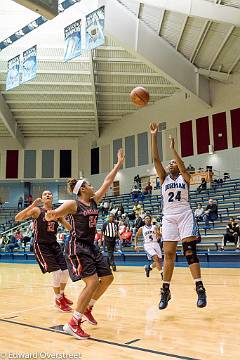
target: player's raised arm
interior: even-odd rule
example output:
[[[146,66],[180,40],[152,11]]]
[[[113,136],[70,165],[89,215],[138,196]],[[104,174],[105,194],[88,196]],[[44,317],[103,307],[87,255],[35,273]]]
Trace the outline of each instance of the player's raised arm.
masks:
[[[151,138],[152,142],[151,147],[152,152],[152,156],[154,163],[155,168],[161,184],[163,183],[167,175],[165,170],[160,159],[157,146],[157,139],[158,125],[155,123],[151,123],[150,126]]]
[[[38,207],[41,203],[42,205],[42,200],[41,198],[37,198],[37,199],[33,201],[33,203],[23,210],[18,213],[15,217],[15,221],[22,221],[27,219],[31,217],[33,218],[37,218],[39,216],[40,212],[39,208]]]
[[[101,200],[108,190],[113,182],[115,177],[117,173],[121,167],[123,163],[125,158],[125,154],[123,149],[119,149],[118,152],[118,161],[117,163],[111,171],[106,177],[101,187],[95,192],[94,199],[97,203],[101,201]]]
[[[47,221],[54,221],[52,220],[58,221],[58,219],[63,217],[69,214],[74,214],[77,210],[76,201],[72,200],[65,200],[64,203],[54,210],[50,210],[46,213],[45,217]]]
[[[183,161],[177,152],[175,148],[175,143],[174,138],[170,136],[169,138],[170,140],[170,149],[172,149],[174,158],[175,159],[178,166],[180,172],[185,181],[189,184],[190,182],[191,177],[188,171],[187,171]]]

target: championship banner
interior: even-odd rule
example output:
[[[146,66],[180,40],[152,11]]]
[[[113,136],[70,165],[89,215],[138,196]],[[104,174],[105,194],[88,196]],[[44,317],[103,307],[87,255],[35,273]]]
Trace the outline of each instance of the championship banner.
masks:
[[[6,90],[9,90],[19,86],[20,82],[20,55],[19,55],[8,61],[8,69],[6,83]]]
[[[22,78],[21,83],[24,83],[36,77],[37,71],[37,47],[36,45],[23,52],[22,74]]]
[[[86,16],[86,49],[88,50],[93,49],[100,46],[104,44],[104,25],[105,11],[105,7],[103,6],[98,9],[94,11]]]
[[[65,46],[64,51],[64,61],[67,61],[81,55],[81,20],[78,20],[73,23],[65,28],[64,29]]]

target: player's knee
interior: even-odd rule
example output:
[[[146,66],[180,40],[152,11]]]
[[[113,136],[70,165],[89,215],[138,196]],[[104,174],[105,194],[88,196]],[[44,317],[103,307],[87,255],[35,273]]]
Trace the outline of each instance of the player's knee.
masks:
[[[199,259],[197,255],[196,242],[195,240],[188,242],[184,242],[183,245],[184,256],[185,256],[188,263],[190,265],[197,263],[199,263]]]
[[[175,260],[176,252],[174,251],[168,250],[166,251],[165,249],[164,254],[165,260],[170,260],[174,261]]]

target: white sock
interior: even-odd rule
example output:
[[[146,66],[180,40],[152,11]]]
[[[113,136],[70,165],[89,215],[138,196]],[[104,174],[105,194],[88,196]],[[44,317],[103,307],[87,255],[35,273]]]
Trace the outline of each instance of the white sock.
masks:
[[[94,306],[94,305],[96,301],[95,299],[91,299],[89,303],[89,306]]]
[[[82,314],[76,311],[74,311],[73,316],[76,320],[80,320],[82,318]]]
[[[163,281],[163,284],[169,284],[170,286],[170,281]]]
[[[198,281],[202,281],[202,279],[201,278],[196,278],[198,279],[194,279],[195,283],[200,282]]]
[[[63,296],[61,294],[55,294],[56,299],[59,299]]]
[[[64,294],[64,290],[60,290],[60,294],[63,295]]]

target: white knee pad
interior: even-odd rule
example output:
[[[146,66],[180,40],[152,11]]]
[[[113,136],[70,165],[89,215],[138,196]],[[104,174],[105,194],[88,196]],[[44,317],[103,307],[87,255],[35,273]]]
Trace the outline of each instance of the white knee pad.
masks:
[[[64,270],[60,272],[62,273],[61,274],[60,283],[62,284],[66,284],[68,280],[69,276],[69,274],[68,270]]]
[[[61,270],[57,270],[57,271],[52,272],[52,281],[53,287],[60,287],[61,277],[61,272],[62,272]]]

